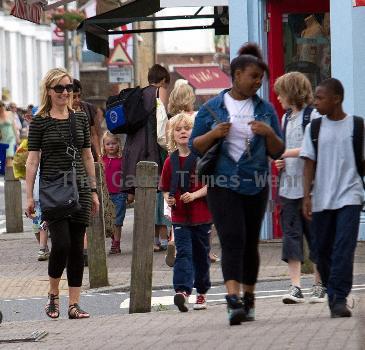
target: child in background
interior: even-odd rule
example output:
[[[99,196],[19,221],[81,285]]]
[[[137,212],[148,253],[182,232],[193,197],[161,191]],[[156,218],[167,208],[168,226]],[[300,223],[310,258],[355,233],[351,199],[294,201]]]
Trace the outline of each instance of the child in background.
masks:
[[[194,120],[192,116],[182,112],[170,120],[170,124],[168,137],[169,149],[174,151],[165,161],[161,175],[160,188],[168,204],[171,208],[171,219],[174,229],[175,243],[177,251],[173,274],[173,281],[175,292],[174,303],[182,313],[188,311],[187,302],[194,286],[197,291],[197,297],[194,306],[194,310],[206,309],[206,294],[211,286],[209,271],[210,264],[209,255],[210,249],[211,217],[205,197],[207,193],[207,187],[198,182],[195,177],[196,156],[191,153],[188,144]]]
[[[37,240],[39,244],[38,261],[44,261],[48,260],[50,254],[48,246],[48,235],[47,226],[46,222],[41,220],[41,211],[39,199],[39,167],[37,173],[33,191],[33,196],[35,203],[35,211],[31,218],[33,223],[32,228]]]
[[[110,198],[115,207],[115,224],[111,248],[108,254],[121,254],[120,244],[122,229],[126,211],[127,194],[122,192],[121,191],[122,155],[122,149],[120,140],[118,135],[114,135],[107,131],[104,135],[103,140],[103,156],[102,158],[104,167],[105,177]]]
[[[281,222],[283,233],[282,260],[288,263],[291,285],[288,293],[283,296],[282,300],[284,304],[297,304],[305,301],[301,288],[301,265],[304,261],[303,245],[304,235],[307,240],[310,252],[310,259],[316,264],[313,240],[308,221],[304,219],[302,212],[303,192],[303,176],[304,160],[299,158],[305,127],[312,119],[320,117],[316,110],[310,106],[313,100],[313,95],[311,83],[305,75],[299,72],[290,72],[278,78],[275,83],[274,89],[283,108],[287,111],[282,120],[283,133],[286,148],[280,160],[276,160],[275,164],[281,172],[279,193],[281,206]],[[309,301],[312,303],[325,302],[326,291],[321,282],[320,276],[315,267],[314,283]]]
[[[48,260],[50,253],[48,246],[48,236],[47,223],[41,219],[41,211],[39,199],[39,182],[40,168],[38,168],[34,185],[33,192],[33,196],[35,203],[35,210],[30,219],[32,219],[32,228],[39,245],[38,257],[38,261],[44,261]],[[25,118],[28,120],[29,124],[32,122],[32,118],[37,114],[38,107],[33,107],[26,112]]]

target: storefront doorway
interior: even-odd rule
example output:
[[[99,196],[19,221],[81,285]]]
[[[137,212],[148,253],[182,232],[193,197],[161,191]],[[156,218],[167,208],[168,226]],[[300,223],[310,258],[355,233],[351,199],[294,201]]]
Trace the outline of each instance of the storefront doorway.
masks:
[[[276,78],[287,72],[294,71],[300,71],[307,75],[314,87],[322,80],[330,77],[331,73],[330,25],[329,0],[298,0],[294,1],[290,0],[268,0],[267,9],[268,51],[268,60],[271,74],[270,77],[270,99],[280,116],[283,114],[272,88]],[[277,238],[281,237],[281,231],[279,221],[279,209],[276,207],[273,214],[273,237]],[[273,197],[276,198],[276,193],[273,193]]]

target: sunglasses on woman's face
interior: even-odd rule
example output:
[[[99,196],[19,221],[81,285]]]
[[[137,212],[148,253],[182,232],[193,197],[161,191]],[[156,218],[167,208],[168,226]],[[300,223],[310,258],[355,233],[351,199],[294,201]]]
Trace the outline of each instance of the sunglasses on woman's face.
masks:
[[[57,93],[63,93],[64,90],[67,89],[65,90],[69,93],[73,91],[73,84],[62,85],[58,84],[58,85],[53,86],[55,87],[50,87],[50,89],[52,89]]]

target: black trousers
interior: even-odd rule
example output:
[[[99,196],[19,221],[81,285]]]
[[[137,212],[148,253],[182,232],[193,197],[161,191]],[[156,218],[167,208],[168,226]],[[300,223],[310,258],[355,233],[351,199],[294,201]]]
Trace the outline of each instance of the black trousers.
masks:
[[[67,278],[69,287],[81,287],[82,283],[84,264],[83,249],[84,237],[86,226],[83,224],[71,222],[69,219],[64,219],[50,224],[49,227],[52,245],[51,253],[49,258],[48,271],[49,276],[53,278],[60,278],[66,266],[67,268]]]
[[[259,268],[259,259],[258,244],[262,221],[264,216],[267,203],[268,193],[267,187],[257,195],[242,195],[228,189],[217,187],[208,188],[208,205],[213,217],[213,221],[216,227],[222,250],[222,269],[224,281],[233,280],[243,284],[252,285],[256,284]]]

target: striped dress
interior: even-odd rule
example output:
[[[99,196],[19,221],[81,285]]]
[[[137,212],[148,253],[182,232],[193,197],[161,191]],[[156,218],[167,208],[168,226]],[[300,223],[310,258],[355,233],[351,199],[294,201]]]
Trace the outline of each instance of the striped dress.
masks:
[[[72,157],[66,153],[67,146],[70,142],[71,137],[70,130],[70,119],[61,120],[49,117],[36,116],[30,124],[28,140],[28,151],[41,151],[41,177],[46,178],[53,177],[70,169],[72,164]],[[87,174],[81,156],[81,152],[82,148],[90,148],[90,135],[88,119],[85,113],[81,112],[75,112],[76,122],[76,146],[78,150],[76,157],[77,182],[79,191],[79,201],[82,209],[71,217],[71,221],[88,225],[90,220],[90,215],[92,202],[90,188],[87,179]]]

